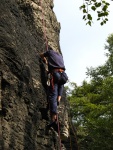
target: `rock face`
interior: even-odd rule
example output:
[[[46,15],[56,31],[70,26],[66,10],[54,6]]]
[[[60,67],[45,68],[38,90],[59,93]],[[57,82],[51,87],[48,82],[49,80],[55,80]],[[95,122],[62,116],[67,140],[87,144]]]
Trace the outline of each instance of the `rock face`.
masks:
[[[0,88],[0,100],[1,124],[0,128],[1,140],[0,138],[1,145],[0,149],[5,150],[60,150],[61,148],[60,140],[55,131],[50,131],[48,135],[45,135],[45,129],[46,125],[49,121],[49,112],[47,106],[47,87],[46,82],[47,76],[44,64],[42,62],[39,56],[39,53],[44,52],[47,48],[47,43],[60,52],[59,39],[60,25],[57,21],[56,17],[53,11],[53,0],[5,0],[0,3]],[[71,131],[71,135],[74,135],[72,129],[69,124],[68,113],[68,107],[66,99],[65,92],[64,93],[61,105],[61,116],[59,120],[61,123],[61,133],[67,130],[70,136],[69,130]],[[77,148],[76,142],[74,137],[71,145],[68,137],[67,142],[62,142],[64,149],[69,150],[71,149],[76,150]]]

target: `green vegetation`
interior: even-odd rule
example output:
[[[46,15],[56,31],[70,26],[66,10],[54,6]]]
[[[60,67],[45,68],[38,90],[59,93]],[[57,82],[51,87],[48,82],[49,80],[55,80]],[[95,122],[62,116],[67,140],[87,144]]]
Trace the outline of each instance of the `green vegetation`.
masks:
[[[107,55],[107,60],[104,65],[100,66],[96,68],[92,68],[87,69],[87,74],[90,78],[90,82],[83,81],[82,86],[77,86],[76,83],[69,83],[71,84],[71,88],[67,87],[66,88],[67,93],[70,104],[72,119],[73,117],[75,127],[76,127],[79,146],[80,146],[80,150],[109,150],[113,149],[113,34],[111,34],[107,39],[105,46],[105,50],[107,50],[106,57]]]
[[[90,27],[93,21],[92,15],[90,14],[92,14],[91,11],[93,11],[97,13],[97,21],[100,21],[101,26],[102,25],[106,24],[106,23],[108,20],[109,11],[109,7],[110,3],[109,4],[108,0],[83,0],[83,4],[84,5],[80,6],[80,8],[82,11],[84,15],[83,14],[83,18],[86,22],[86,24],[90,25]]]

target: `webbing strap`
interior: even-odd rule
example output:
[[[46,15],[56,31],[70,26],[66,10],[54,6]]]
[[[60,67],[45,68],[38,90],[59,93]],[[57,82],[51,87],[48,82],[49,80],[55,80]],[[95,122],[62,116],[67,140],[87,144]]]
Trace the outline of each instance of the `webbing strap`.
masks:
[[[51,77],[52,75],[51,82],[52,90],[54,90],[54,78],[52,74]]]

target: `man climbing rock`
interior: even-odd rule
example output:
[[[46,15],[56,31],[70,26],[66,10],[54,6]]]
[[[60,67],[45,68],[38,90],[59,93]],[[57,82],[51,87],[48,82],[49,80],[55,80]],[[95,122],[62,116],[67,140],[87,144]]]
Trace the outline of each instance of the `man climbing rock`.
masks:
[[[61,54],[53,50],[49,47],[49,50],[44,53],[41,53],[40,55],[42,59],[48,66],[48,71],[50,74],[50,86],[48,86],[49,90],[49,94],[48,96],[50,108],[51,120],[50,127],[54,126],[57,120],[57,106],[60,102],[63,91],[64,85],[68,79],[68,78],[65,72],[65,68],[63,58]]]

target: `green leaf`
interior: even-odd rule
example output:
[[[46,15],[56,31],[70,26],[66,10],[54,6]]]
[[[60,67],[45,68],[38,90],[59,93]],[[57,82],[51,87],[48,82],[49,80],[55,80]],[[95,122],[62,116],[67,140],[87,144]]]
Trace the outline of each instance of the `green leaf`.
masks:
[[[109,21],[107,20],[109,19],[105,18],[106,21]]]
[[[81,7],[85,8],[87,6],[84,5]]]
[[[84,20],[86,17],[86,15],[84,15],[83,18]]]
[[[97,7],[100,7],[101,5],[100,1],[97,5]]]
[[[83,7],[84,6],[80,6],[79,9],[81,10]]]
[[[93,6],[90,8],[94,11],[97,9],[95,8],[97,7]]]
[[[102,1],[102,3],[106,3],[106,1]]]
[[[100,12],[98,15],[98,17],[101,17],[102,16]]]
[[[107,5],[109,6],[110,5],[107,1],[106,4]]]
[[[87,6],[83,5],[78,8],[82,9],[86,7]]]
[[[87,16],[89,20],[92,20],[92,17],[89,13]]]
[[[97,11],[97,13],[101,13],[101,11]]]
[[[103,24],[106,24],[106,20],[102,21],[105,23]]]
[[[96,2],[93,4],[97,7],[100,7],[101,5],[100,1],[99,3],[97,2]]]
[[[107,16],[110,14],[107,12],[104,13],[106,17]]]
[[[106,11],[108,7],[106,4],[102,9],[104,11]]]
[[[97,21],[101,19],[99,18],[98,18]]]
[[[105,23],[101,22],[101,24],[100,22],[101,26]]]
[[[86,9],[83,9],[83,13],[87,13]]]
[[[88,21],[86,24],[87,25],[88,23],[91,27],[91,21]]]
[[[98,17],[102,17],[105,16],[105,13],[100,13],[99,12]]]

